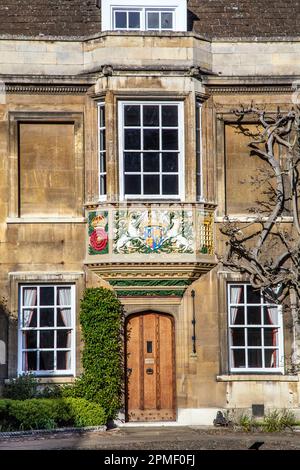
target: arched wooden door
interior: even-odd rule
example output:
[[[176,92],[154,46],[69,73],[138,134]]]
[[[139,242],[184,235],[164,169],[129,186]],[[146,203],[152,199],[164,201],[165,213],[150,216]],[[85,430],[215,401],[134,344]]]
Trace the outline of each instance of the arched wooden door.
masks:
[[[176,419],[175,400],[175,355],[174,332],[174,322],[172,317],[168,315],[150,312],[130,316],[126,323],[126,360],[127,378],[126,382],[127,420],[132,421],[168,421]]]

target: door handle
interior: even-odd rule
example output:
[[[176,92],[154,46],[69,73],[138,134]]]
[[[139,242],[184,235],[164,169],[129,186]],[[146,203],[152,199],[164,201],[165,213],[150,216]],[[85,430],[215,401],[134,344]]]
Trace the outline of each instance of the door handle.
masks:
[[[147,374],[149,375],[153,375],[153,369],[151,368],[147,368],[146,371]]]

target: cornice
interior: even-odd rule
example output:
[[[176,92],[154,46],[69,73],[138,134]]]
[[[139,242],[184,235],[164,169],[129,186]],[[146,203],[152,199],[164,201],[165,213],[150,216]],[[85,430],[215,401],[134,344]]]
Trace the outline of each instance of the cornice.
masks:
[[[46,85],[24,84],[6,84],[5,89],[6,93],[19,94],[80,94],[86,94],[88,89],[90,88],[90,85],[72,85],[68,86],[64,85]]]
[[[233,86],[227,85],[229,86],[212,86],[206,85],[207,91],[210,95],[231,94],[247,94],[252,93],[265,94],[274,93],[278,94],[279,93],[283,94],[292,93],[293,91],[291,86],[282,85],[282,86],[278,85],[274,86],[269,85],[265,86],[251,86],[253,85],[245,86],[239,86],[237,85]]]

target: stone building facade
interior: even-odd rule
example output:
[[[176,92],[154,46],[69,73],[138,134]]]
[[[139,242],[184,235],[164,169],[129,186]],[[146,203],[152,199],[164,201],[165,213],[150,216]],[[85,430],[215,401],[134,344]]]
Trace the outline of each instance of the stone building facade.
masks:
[[[71,383],[81,372],[81,339],[78,319],[80,299],[86,287],[104,286],[115,290],[125,308],[127,330],[133,332],[127,342],[127,394],[124,412],[128,421],[176,420],[183,424],[211,424],[218,410],[234,409],[253,410],[253,405],[298,410],[300,397],[299,375],[288,375],[284,362],[290,357],[293,339],[287,318],[282,318],[280,309],[268,304],[261,295],[251,289],[245,277],[227,271],[218,264],[216,254],[223,254],[225,244],[218,229],[227,214],[245,221],[254,195],[249,186],[241,186],[243,177],[255,175],[256,166],[245,162],[248,142],[235,132],[233,108],[253,102],[270,110],[291,108],[293,85],[300,76],[299,2],[233,0],[164,0],[101,0],[41,0],[34,2],[12,0],[0,3],[0,294],[5,305],[0,320],[0,376],[2,381],[32,370],[45,383]]]

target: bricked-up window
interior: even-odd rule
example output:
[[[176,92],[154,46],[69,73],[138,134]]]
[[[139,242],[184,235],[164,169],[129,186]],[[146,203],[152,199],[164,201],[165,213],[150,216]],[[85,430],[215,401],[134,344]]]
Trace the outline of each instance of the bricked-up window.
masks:
[[[19,308],[19,363],[18,370],[20,374],[29,372],[39,375],[73,375],[75,364],[74,330],[75,316],[75,286],[71,285],[24,285],[20,287]]]
[[[120,161],[120,189],[121,197],[130,198],[161,199],[178,199],[183,197],[183,171],[184,167],[183,160],[183,103],[175,102],[152,102],[121,102],[119,109],[120,125],[119,129]]]
[[[106,194],[106,134],[105,111],[105,107],[104,103],[99,103],[98,108],[98,129],[99,137],[98,148],[99,156],[98,154],[99,176],[99,198],[101,199],[105,198]]]
[[[283,372],[283,332],[281,306],[270,304],[265,296],[260,290],[255,290],[250,284],[228,284],[229,340],[230,355],[229,359],[231,372]]]

